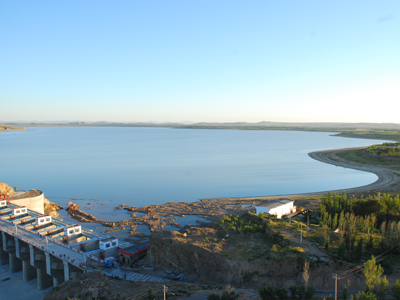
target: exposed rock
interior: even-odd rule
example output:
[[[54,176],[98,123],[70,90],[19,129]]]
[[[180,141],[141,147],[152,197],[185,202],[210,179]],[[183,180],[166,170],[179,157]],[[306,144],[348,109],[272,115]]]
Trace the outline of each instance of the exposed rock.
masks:
[[[59,217],[58,210],[62,209],[62,207],[54,203],[49,201],[48,199],[44,198],[44,210],[45,214],[52,216],[53,218],[57,218]]]
[[[0,183],[0,194],[12,195],[16,193],[15,192],[8,184],[1,182]]]
[[[187,274],[187,278],[197,283],[208,284],[231,284],[235,286],[250,288],[256,288],[270,284],[287,287],[291,285],[303,283],[302,272],[304,264],[303,259],[287,258],[280,258],[258,259],[253,261],[228,258],[220,251],[194,243],[189,234],[185,237],[180,232],[170,232],[156,233],[151,236],[149,249],[145,263],[164,270],[170,270],[176,274],[183,273]],[[346,271],[351,268],[352,264],[332,260],[324,262],[316,259],[311,267],[309,284],[313,285],[318,289],[331,289],[334,284],[331,274]],[[353,289],[365,289],[364,275],[355,273],[349,277]],[[339,288],[343,289],[344,281],[339,283]]]

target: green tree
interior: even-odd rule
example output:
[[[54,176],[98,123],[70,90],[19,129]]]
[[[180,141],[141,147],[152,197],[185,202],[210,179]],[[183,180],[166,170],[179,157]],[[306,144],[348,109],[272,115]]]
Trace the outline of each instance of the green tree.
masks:
[[[350,287],[350,280],[348,280],[346,284],[343,288],[342,293],[342,300],[347,300],[348,296],[348,292]]]
[[[310,264],[309,260],[306,260],[304,264],[303,272],[302,276],[304,280],[305,284],[305,288],[306,292],[307,292],[309,277],[310,279],[310,273],[309,268],[310,270]]]
[[[153,293],[153,289],[150,287],[148,290],[147,296],[148,300],[154,300],[155,299]]]
[[[332,221],[332,229],[335,230],[337,228],[338,224],[338,215],[336,212]]]
[[[367,292],[360,292],[360,293],[356,295],[352,295],[351,299],[354,300],[377,300],[376,296],[370,292],[369,291]]]
[[[400,300],[400,280],[397,280],[393,285],[391,289],[393,298],[395,300]]]
[[[376,288],[379,287],[382,281],[381,277],[384,271],[384,270],[381,266],[376,264],[376,260],[374,256],[372,256],[371,259],[364,263],[364,268],[363,272],[365,276],[366,290],[367,291],[372,291]]]
[[[316,291],[316,288],[314,286],[310,285],[307,290],[306,290],[304,299],[307,300],[311,300],[313,297]]]
[[[375,294],[377,295],[377,299],[380,300],[386,300],[387,294],[389,287],[389,283],[386,277],[387,276],[383,276],[383,277],[379,286],[379,290],[376,290]]]

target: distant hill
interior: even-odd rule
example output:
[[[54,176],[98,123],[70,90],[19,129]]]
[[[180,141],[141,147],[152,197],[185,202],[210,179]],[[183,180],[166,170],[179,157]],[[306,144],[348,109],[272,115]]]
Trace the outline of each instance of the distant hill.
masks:
[[[309,122],[305,123],[297,122],[269,122],[265,121],[256,123],[239,122],[225,123],[196,123],[190,124],[186,123],[148,123],[144,122],[130,123],[124,123],[101,121],[103,122],[83,122],[75,121],[73,122],[45,123],[36,122],[30,123],[9,123],[1,126],[8,126],[12,128],[12,126],[25,127],[80,127],[162,127],[202,129],[231,129],[254,130],[295,130],[318,131],[331,131],[335,132],[365,130],[392,131],[400,131],[400,124],[394,123],[313,123]]]
[[[18,128],[13,126],[0,124],[0,131],[13,130],[25,130],[25,128]]]

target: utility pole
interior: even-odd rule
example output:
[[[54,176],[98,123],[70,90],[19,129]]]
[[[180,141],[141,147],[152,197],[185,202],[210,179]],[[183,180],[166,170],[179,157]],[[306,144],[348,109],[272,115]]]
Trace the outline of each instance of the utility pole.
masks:
[[[167,286],[163,285],[164,289],[164,300],[166,300],[166,287]]]
[[[87,274],[87,257],[85,253],[84,252],[84,257],[85,267],[85,271]]]
[[[334,279],[335,279],[335,300],[337,300],[337,283],[338,279],[337,274],[332,274]]]
[[[302,226],[303,224],[301,222],[301,234],[300,243],[302,243]]]

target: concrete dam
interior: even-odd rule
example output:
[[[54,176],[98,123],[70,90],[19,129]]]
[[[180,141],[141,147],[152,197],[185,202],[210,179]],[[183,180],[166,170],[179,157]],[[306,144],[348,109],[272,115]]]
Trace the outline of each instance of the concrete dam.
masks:
[[[24,281],[37,280],[37,290],[42,290],[52,286],[56,286],[63,282],[76,277],[81,273],[97,271],[97,267],[111,259],[115,259],[118,255],[118,250],[127,248],[132,245],[121,242],[116,238],[96,233],[90,230],[85,230],[79,225],[68,223],[38,212],[40,199],[33,199],[34,211],[28,207],[30,199],[20,199],[26,202],[10,201],[10,196],[0,194],[0,266],[8,264],[10,273],[22,271]]]

